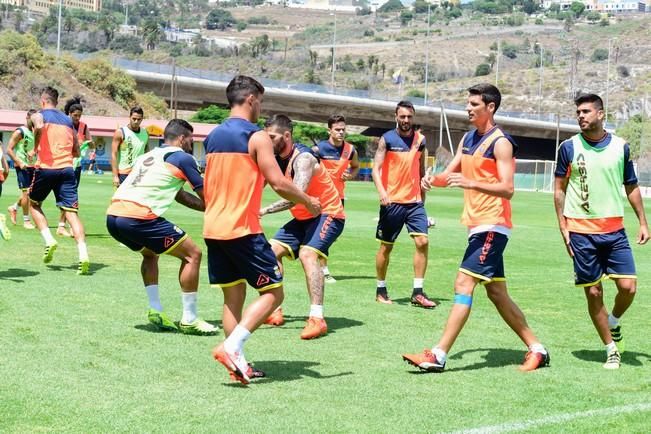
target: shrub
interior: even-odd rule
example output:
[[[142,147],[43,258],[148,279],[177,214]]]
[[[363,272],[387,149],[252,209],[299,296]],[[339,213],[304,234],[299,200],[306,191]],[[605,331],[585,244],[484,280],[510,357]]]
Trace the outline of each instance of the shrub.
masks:
[[[491,71],[491,67],[488,63],[483,63],[478,65],[475,71],[475,76],[482,76],[489,75]]]
[[[607,59],[609,55],[609,53],[608,49],[602,48],[598,48],[593,51],[591,58],[590,58],[592,62],[602,61]]]

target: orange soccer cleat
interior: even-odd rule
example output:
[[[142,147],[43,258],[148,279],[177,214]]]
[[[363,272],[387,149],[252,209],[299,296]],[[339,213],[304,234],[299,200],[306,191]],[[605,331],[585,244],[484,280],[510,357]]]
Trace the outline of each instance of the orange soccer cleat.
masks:
[[[524,372],[536,370],[537,369],[549,365],[550,359],[549,353],[544,354],[540,352],[527,351],[524,362],[520,365],[519,370]]]
[[[272,325],[273,326],[280,326],[284,324],[284,317],[283,312],[281,307],[279,307],[270,314],[268,318],[264,321],[264,324]]]
[[[306,340],[310,339],[314,339],[327,334],[327,325],[324,319],[315,317],[308,317],[307,323],[302,332],[300,336],[301,338]]]
[[[437,360],[436,356],[429,349],[425,349],[423,353],[415,354],[403,354],[402,358],[410,364],[417,367],[421,370],[428,372],[442,372],[445,367],[445,362],[441,363]]]
[[[237,353],[228,353],[224,348],[223,344],[221,344],[214,348],[212,352],[213,358],[224,366],[228,370],[229,374],[233,380],[241,382],[243,384],[249,384],[250,380],[247,374],[249,366],[241,355]]]
[[[420,293],[415,295],[412,295],[411,300],[411,305],[417,307],[428,309],[432,309],[438,306],[438,303],[428,298],[428,296],[424,293]]]

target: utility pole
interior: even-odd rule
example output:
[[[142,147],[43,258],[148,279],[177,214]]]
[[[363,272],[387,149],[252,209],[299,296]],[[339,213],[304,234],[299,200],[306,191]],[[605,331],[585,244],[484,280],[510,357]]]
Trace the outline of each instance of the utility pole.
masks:
[[[609,97],[609,92],[610,70],[610,64],[612,45],[612,41],[618,38],[609,38],[608,43],[608,55],[607,66],[606,89],[606,94],[604,111],[605,113],[605,121],[607,124],[608,120]]]
[[[174,118],[176,118],[175,99],[176,95],[176,88],[175,84],[176,78],[176,62],[174,57],[172,60],[172,76],[171,80],[170,97],[170,109],[174,111]]]
[[[429,2],[428,4],[427,30],[426,35],[426,49],[425,72],[425,78],[424,101],[424,105],[427,105],[428,101],[428,85],[429,63],[430,39],[430,16],[431,6]]]
[[[336,6],[336,0],[334,0],[333,6],[334,24],[333,40],[332,47],[332,63],[331,80],[331,84],[332,90],[334,93],[335,85],[335,56],[336,34],[337,25]]]
[[[496,66],[495,86],[498,87],[499,75],[499,67],[501,47],[501,41],[499,38],[497,41],[497,46],[496,65]]]

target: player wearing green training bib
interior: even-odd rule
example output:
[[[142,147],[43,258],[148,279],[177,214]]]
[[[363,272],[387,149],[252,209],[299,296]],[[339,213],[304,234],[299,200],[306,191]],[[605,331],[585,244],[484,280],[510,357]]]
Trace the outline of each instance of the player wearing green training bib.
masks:
[[[573,259],[576,285],[584,288],[590,316],[606,348],[606,369],[619,369],[623,347],[623,338],[619,320],[633,302],[637,285],[635,265],[632,253],[623,225],[624,207],[622,185],[631,206],[637,215],[640,225],[637,244],[645,244],[649,239],[649,231],[638,182],[630,156],[629,146],[623,139],[605,131],[603,126],[605,118],[602,99],[595,94],[585,94],[574,100],[577,107],[576,113],[581,132],[561,144],[555,175],[554,201],[560,230],[568,252]],[[613,279],[618,290],[611,313],[607,311],[603,301],[603,287],[601,281],[606,278]]]
[[[135,106],[130,111],[129,124],[116,130],[113,137],[112,144],[112,155],[111,164],[113,176],[113,183],[115,187],[119,186],[126,178],[131,171],[137,158],[146,152],[149,139],[146,129],[140,127],[144,117],[144,112],[142,108]]]
[[[7,153],[14,163],[19,188],[21,192],[17,202],[8,207],[8,211],[12,223],[17,225],[17,211],[19,207],[22,208],[23,216],[23,227],[26,229],[35,229],[30,219],[30,204],[28,193],[34,174],[34,166],[37,159],[34,150],[34,143],[33,124],[31,120],[31,115],[37,112],[34,110],[29,110],[26,115],[26,121],[25,125],[18,128],[13,132],[7,147]]]
[[[141,272],[143,281],[149,300],[148,320],[160,330],[179,331],[189,334],[215,335],[219,328],[198,318],[196,312],[198,281],[201,259],[201,250],[182,229],[162,217],[175,201],[195,210],[204,211],[203,182],[196,160],[191,154],[193,139],[193,128],[187,121],[173,118],[164,129],[164,144],[136,159],[132,173],[128,176],[113,195],[111,204],[107,211],[107,229],[115,239],[130,249],[142,254]],[[159,257],[162,253],[180,258],[179,282],[182,292],[183,314],[178,327],[164,312],[160,301],[158,283]],[[196,196],[183,190],[183,186],[187,181],[193,189]]]

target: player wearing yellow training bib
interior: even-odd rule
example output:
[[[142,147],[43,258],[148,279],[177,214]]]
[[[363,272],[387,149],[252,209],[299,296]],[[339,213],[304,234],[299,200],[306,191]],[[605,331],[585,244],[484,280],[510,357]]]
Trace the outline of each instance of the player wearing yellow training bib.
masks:
[[[147,130],[140,126],[144,118],[144,110],[138,106],[131,108],[129,118],[129,124],[116,130],[113,136],[111,154],[111,165],[113,176],[113,183],[115,187],[119,186],[126,178],[132,169],[136,159],[147,151],[149,136]]]

